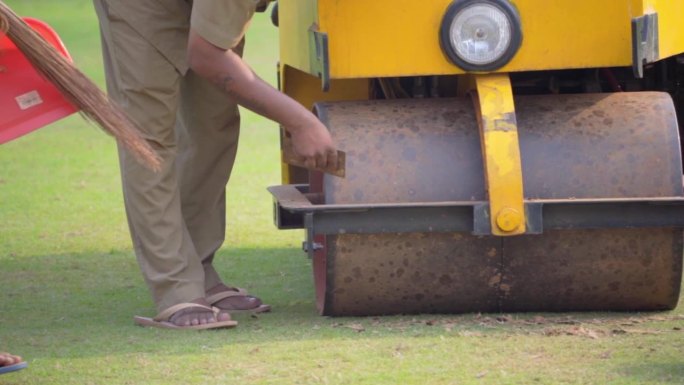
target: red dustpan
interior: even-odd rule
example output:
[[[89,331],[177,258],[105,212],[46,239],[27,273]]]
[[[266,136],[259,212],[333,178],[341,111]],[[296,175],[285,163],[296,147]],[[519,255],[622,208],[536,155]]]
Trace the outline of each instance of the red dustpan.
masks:
[[[36,72],[30,63],[9,38],[0,33],[0,144],[7,142],[69,115],[77,111],[76,107],[66,101],[53,85]],[[36,19],[24,18],[26,22],[67,58],[71,59],[67,51],[56,32],[46,24]]]

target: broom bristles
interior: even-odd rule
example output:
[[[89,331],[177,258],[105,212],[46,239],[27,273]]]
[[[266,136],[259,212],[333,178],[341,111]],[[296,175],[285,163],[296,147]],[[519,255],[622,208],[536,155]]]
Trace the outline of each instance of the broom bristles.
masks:
[[[6,17],[2,14],[0,14],[0,34],[4,34],[8,29],[8,23]]]
[[[121,143],[143,164],[149,168],[156,171],[160,169],[160,160],[157,154],[146,140],[141,136],[140,132],[120,108],[111,101],[106,94],[29,26],[0,0],[0,25],[5,30],[7,35],[35,68],[41,74],[56,87],[67,100],[81,110],[82,115],[116,138]]]

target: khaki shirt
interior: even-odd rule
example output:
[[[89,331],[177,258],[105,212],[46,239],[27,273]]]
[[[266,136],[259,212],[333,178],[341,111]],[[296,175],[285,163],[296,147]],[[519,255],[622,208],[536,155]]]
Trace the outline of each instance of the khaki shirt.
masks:
[[[127,23],[154,47],[182,73],[186,73],[188,69],[187,58],[187,45],[189,30],[191,28],[209,42],[224,49],[234,48],[242,39],[257,6],[271,0],[106,0],[105,2],[109,18],[113,21],[118,19]]]

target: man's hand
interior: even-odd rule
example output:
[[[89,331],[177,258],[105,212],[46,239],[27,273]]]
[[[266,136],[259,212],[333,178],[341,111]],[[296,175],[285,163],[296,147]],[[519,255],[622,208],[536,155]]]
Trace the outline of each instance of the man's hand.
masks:
[[[337,152],[330,135],[327,129],[317,118],[313,118],[301,125],[296,125],[293,127],[283,127],[291,134],[293,147],[295,154],[302,158],[307,168],[331,168],[335,169],[338,165]]]

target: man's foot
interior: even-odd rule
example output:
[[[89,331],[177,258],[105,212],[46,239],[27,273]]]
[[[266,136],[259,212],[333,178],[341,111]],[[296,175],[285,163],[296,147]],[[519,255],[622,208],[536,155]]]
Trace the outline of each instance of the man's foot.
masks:
[[[218,284],[206,292],[206,297],[210,304],[210,305],[229,312],[263,312],[271,310],[269,305],[264,305],[259,298],[248,294],[242,289],[227,286],[223,284]],[[212,300],[212,297],[217,299]]]
[[[230,314],[226,312],[222,312],[217,308],[205,305],[208,301],[203,298],[199,298],[193,301],[177,304],[166,309],[153,318],[138,316],[134,316],[134,321],[137,325],[147,327],[154,327],[168,329],[183,329],[200,330],[230,328],[237,326],[238,322],[231,320]]]
[[[4,352],[0,352],[0,367],[5,367],[9,366],[14,365],[23,361],[22,357],[14,355]]]
[[[210,306],[204,298],[199,298],[190,302],[195,303],[204,307],[192,307],[180,310],[175,313],[169,318],[169,322],[177,326],[185,327],[186,326],[193,326],[209,324],[217,322],[221,322],[230,320],[230,315],[224,312],[220,312],[216,315],[205,307],[210,307]]]
[[[0,374],[3,374],[19,370],[27,367],[27,363],[23,361],[21,357],[4,352],[0,352]]]

